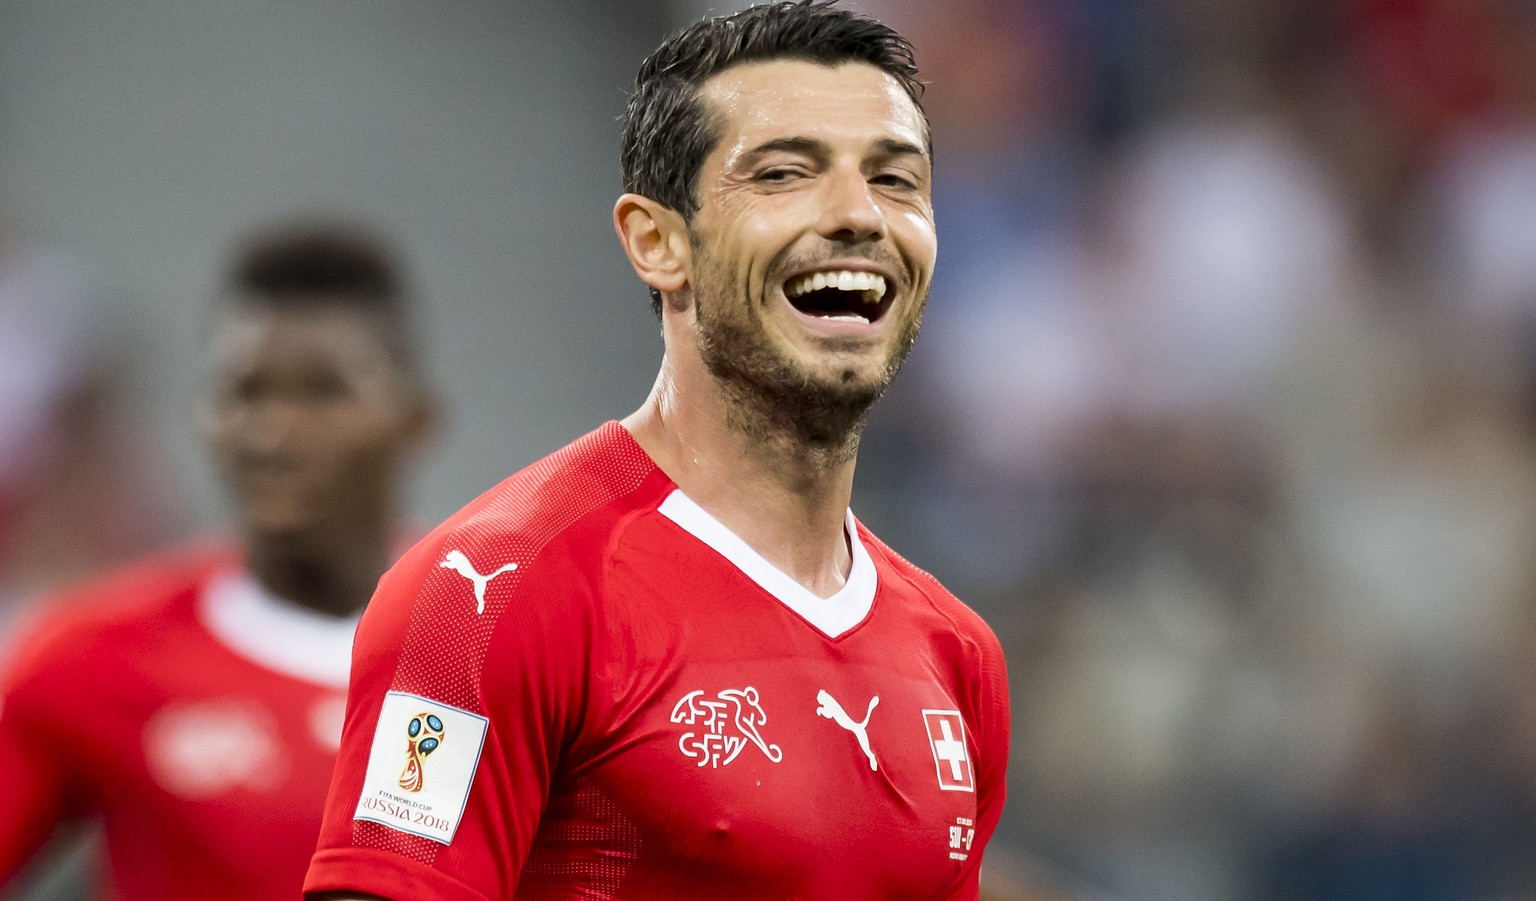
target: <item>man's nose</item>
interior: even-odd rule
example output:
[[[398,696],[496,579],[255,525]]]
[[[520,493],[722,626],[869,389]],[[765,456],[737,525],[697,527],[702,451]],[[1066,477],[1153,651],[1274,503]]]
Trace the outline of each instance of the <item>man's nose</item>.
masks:
[[[823,212],[820,231],[828,239],[851,243],[883,238],[886,227],[885,215],[862,172],[851,171],[837,174],[827,180],[827,195]]]
[[[263,453],[271,453],[285,450],[298,436],[302,428],[300,411],[295,403],[284,399],[272,399],[268,398],[255,403],[249,408],[242,424],[243,439],[251,450]]]

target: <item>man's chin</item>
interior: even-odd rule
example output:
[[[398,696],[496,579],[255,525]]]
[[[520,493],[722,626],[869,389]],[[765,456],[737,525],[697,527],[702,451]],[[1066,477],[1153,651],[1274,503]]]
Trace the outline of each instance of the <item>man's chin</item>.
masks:
[[[884,393],[905,353],[879,352],[866,342],[820,343],[807,347],[774,346],[728,322],[701,329],[701,353],[706,367],[735,402],[732,420],[737,428],[756,434],[791,432],[812,445],[840,445],[859,431],[870,406]]]
[[[850,409],[866,409],[883,395],[892,381],[895,372],[860,360],[857,364],[826,366],[807,379],[803,390],[808,397],[818,399],[825,405]]]

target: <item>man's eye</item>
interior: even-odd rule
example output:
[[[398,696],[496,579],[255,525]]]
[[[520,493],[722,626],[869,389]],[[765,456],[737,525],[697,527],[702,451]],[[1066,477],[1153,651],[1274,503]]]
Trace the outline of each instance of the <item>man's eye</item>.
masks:
[[[347,395],[349,386],[344,380],[333,375],[316,375],[304,379],[299,389],[303,397],[310,400],[334,400]]]
[[[253,405],[263,400],[268,392],[267,386],[257,379],[249,378],[218,380],[213,390],[213,396],[215,403],[224,408]]]
[[[793,180],[801,177],[801,173],[797,170],[786,168],[772,168],[759,173],[756,180],[760,182],[773,183],[781,183]]]
[[[872,178],[873,183],[881,186],[905,189],[913,189],[917,187],[916,181],[908,176],[896,173],[883,173]]]

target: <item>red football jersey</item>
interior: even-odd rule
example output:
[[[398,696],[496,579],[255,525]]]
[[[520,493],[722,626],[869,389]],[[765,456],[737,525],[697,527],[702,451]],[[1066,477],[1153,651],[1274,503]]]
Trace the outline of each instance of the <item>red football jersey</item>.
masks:
[[[83,586],[45,613],[41,622],[17,635],[0,688],[0,774],[9,789],[0,811],[0,878],[13,873],[47,838],[60,818],[99,816],[105,836],[104,896],[124,901],[203,898],[264,900],[298,897],[315,841],[340,733],[354,621],[333,619],[288,605],[260,589],[229,552],[201,549],[162,556]]]
[[[847,517],[853,562],[848,582],[833,598],[820,599],[776,569],[683,494],[616,422],[608,424],[487,493],[433,532],[385,576],[359,627],[342,749],[306,891],[354,890],[396,899],[735,898],[975,898],[981,854],[1000,817],[1010,734],[1006,678],[999,643],[977,615]]]

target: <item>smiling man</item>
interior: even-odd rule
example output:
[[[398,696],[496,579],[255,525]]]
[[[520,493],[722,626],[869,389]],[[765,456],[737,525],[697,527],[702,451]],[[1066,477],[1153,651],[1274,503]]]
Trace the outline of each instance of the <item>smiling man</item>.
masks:
[[[647,403],[505,481],[437,529],[386,576],[359,629],[343,748],[307,890],[311,898],[472,899],[533,898],[976,898],[981,857],[1002,809],[1009,729],[1006,677],[997,639],[972,611],[876,539],[849,511],[855,459],[865,417],[912,347],[935,261],[930,142],[909,45],[884,25],[821,2],[772,4],[690,26],[643,63],[626,115],[622,156],[627,191],[614,207],[615,230],[661,321],[665,355]]]

